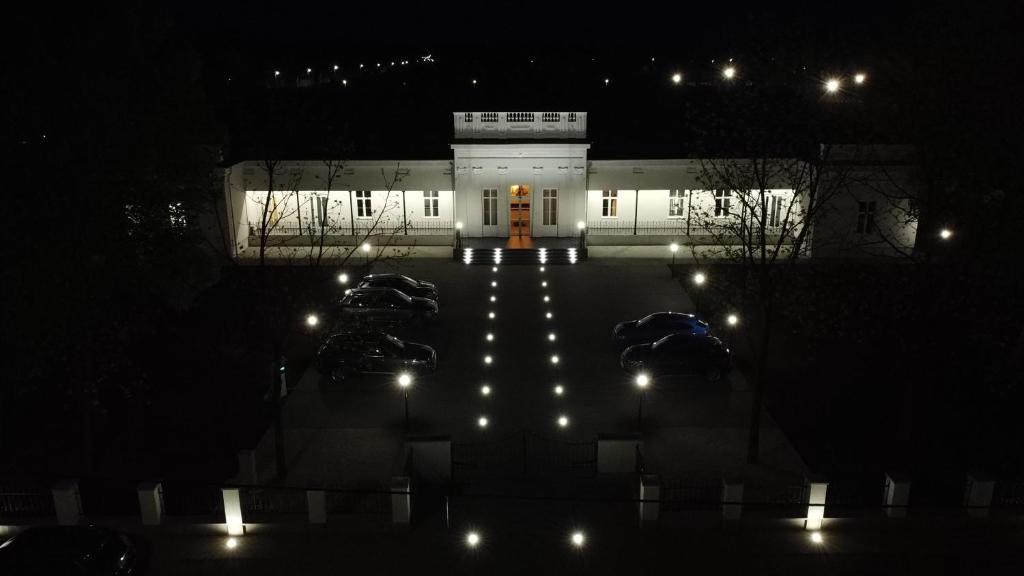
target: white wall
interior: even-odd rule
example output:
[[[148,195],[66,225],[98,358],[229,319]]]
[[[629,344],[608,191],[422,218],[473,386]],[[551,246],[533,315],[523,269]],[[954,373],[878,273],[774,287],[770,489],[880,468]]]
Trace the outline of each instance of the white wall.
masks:
[[[455,160],[456,219],[464,224],[463,233],[468,237],[483,236],[507,237],[509,233],[509,209],[511,186],[526,185],[530,190],[532,236],[571,236],[576,233],[576,221],[585,220],[586,144],[525,144],[507,145],[456,144],[452,146]],[[543,226],[542,191],[546,188],[557,189],[558,207],[557,226]],[[482,194],[484,189],[498,189],[497,226],[483,226],[483,211]]]

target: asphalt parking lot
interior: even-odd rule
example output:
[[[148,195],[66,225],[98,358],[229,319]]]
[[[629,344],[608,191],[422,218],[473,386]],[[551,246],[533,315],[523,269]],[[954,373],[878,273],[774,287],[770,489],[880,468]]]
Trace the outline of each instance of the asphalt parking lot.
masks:
[[[525,430],[553,438],[589,440],[599,433],[638,432],[639,391],[620,367],[610,336],[615,323],[663,310],[692,312],[692,303],[663,262],[635,260],[587,260],[574,265],[541,266],[471,266],[447,260],[402,260],[397,271],[437,284],[441,316],[434,326],[393,330],[399,338],[432,346],[438,353],[438,371],[416,379],[409,391],[409,432],[416,434],[446,434],[457,442],[489,441]],[[334,485],[327,468],[338,466],[340,475],[376,477],[395,464],[405,426],[403,394],[393,377],[371,376],[335,384],[309,371],[289,397],[284,414],[293,456],[316,460],[324,457],[332,463],[304,466]],[[651,457],[663,468],[670,467],[723,469],[722,458],[741,460],[750,406],[749,394],[739,375],[712,384],[699,377],[658,378],[643,396],[643,428]],[[712,328],[727,342],[732,335],[712,321]],[[767,446],[772,450],[774,425],[768,420]],[[360,450],[339,464],[337,454]],[[799,459],[788,453],[784,457],[799,468]]]

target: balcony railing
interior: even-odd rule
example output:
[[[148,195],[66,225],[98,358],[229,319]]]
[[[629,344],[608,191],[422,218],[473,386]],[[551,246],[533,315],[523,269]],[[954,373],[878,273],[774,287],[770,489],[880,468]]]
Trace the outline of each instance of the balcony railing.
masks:
[[[579,139],[586,138],[587,120],[587,112],[455,112],[454,117],[454,138],[479,139],[520,139],[524,138],[543,139]]]

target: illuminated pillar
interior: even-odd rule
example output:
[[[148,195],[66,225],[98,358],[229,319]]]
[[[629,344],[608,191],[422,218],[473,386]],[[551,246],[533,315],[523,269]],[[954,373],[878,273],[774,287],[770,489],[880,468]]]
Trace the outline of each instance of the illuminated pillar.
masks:
[[[237,488],[222,488],[223,505],[225,517],[225,521],[229,535],[235,536],[244,534],[244,527],[242,511],[240,500],[240,490]]]
[[[909,478],[903,475],[890,473],[886,475],[885,486],[885,503],[887,516],[891,518],[902,518],[906,516],[911,484]]]
[[[828,483],[822,479],[814,479],[808,478],[808,505],[807,516],[805,522],[805,529],[815,531],[821,529],[825,510],[825,505]]]
[[[162,496],[162,484],[159,482],[144,482],[137,485],[137,490],[141,519],[143,525],[160,525],[162,522],[163,507]]]
[[[968,515],[974,517],[985,517],[989,515],[994,493],[994,479],[982,472],[972,472],[968,477],[967,488],[965,494],[965,505],[968,511]]]

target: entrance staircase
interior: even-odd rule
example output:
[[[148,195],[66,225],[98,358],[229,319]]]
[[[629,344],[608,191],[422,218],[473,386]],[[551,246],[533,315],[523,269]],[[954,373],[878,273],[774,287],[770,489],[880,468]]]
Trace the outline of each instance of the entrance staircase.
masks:
[[[454,248],[453,257],[456,261],[476,265],[553,265],[574,264],[586,258],[587,254],[586,249],[570,248],[518,248],[514,249],[500,248]]]

